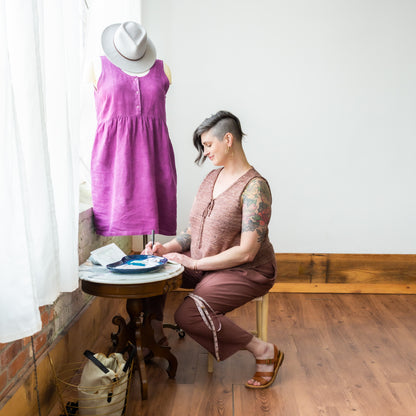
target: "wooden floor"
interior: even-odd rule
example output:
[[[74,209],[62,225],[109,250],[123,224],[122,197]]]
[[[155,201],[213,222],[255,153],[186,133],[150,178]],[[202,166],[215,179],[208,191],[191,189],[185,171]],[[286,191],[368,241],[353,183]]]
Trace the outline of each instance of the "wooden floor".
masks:
[[[182,340],[173,330],[166,330],[170,345],[179,362],[176,380],[169,379],[165,371],[166,361],[154,359],[147,367],[149,379],[148,400],[141,400],[137,381],[133,386],[128,403],[127,416],[248,416],[342,416],[346,415],[363,416],[416,416],[416,295],[320,294],[293,294],[271,293],[269,311],[269,339],[285,352],[285,359],[274,384],[270,389],[253,391],[245,388],[244,383],[254,373],[254,361],[248,352],[241,351],[223,362],[214,362],[214,374],[207,374],[207,353],[187,335]],[[243,327],[251,330],[255,328],[255,303],[251,302],[228,315]],[[173,312],[187,293],[175,292],[169,294],[165,311],[166,322],[173,322]],[[56,416],[61,414],[58,403],[50,415]],[[110,337],[103,333],[100,345],[104,345]]]
[[[254,372],[254,362],[248,352],[242,351],[223,362],[214,362],[214,374],[207,374],[207,353],[188,336],[181,340],[173,330],[166,330],[171,347],[179,362],[176,380],[170,380],[163,369],[165,362],[155,360],[147,366],[150,381],[148,400],[142,401],[136,384],[131,392],[128,405],[128,416],[187,416],[233,415],[332,416],[354,415],[359,416],[410,416],[416,414],[416,296],[412,295],[304,294],[290,294],[272,293],[270,297],[269,322],[269,339],[285,352],[285,360],[273,386],[269,389],[253,391],[245,388],[244,383]],[[255,303],[250,303],[228,315],[247,329],[255,329]],[[166,310],[166,321],[172,321],[172,313],[185,295],[181,292],[169,294]]]

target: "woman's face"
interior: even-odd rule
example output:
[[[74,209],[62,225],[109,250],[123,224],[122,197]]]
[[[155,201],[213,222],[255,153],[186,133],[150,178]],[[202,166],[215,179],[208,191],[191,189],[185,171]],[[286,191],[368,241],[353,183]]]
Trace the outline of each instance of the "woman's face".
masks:
[[[210,159],[214,166],[223,166],[227,156],[228,145],[225,139],[221,141],[213,135],[209,131],[201,134],[201,142],[203,146],[204,150],[204,156]]]

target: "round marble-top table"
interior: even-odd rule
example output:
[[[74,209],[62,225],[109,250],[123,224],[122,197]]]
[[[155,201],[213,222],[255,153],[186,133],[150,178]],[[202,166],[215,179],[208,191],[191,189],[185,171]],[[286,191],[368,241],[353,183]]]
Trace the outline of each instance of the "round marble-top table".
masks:
[[[165,294],[181,286],[183,266],[177,263],[169,262],[156,271],[146,273],[130,274],[113,273],[105,267],[86,262],[79,269],[82,291],[95,296],[126,299],[126,309],[130,319],[128,323],[119,315],[114,317],[112,322],[119,327],[118,333],[111,335],[116,352],[123,351],[130,341],[137,346],[136,368],[139,370],[142,399],[147,399],[148,383],[143,353],[143,347],[147,348],[156,356],[165,358],[169,364],[167,371],[170,378],[175,378],[177,366],[177,359],[170,351],[170,347],[161,346],[155,341],[152,327],[150,323],[151,317],[144,314],[142,299]]]

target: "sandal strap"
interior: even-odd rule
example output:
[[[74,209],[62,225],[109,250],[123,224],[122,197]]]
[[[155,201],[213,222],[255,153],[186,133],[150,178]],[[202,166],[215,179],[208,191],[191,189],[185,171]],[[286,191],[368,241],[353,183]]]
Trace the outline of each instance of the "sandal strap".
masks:
[[[261,385],[265,384],[266,380],[262,377],[258,377],[254,376],[251,378],[255,381],[259,382],[260,384]]]
[[[262,364],[271,365],[275,363],[276,361],[275,362],[275,357],[267,359],[256,359],[256,364]]]
[[[252,378],[255,379],[257,377],[261,377],[261,378],[265,377],[269,377],[273,376],[274,372],[256,372]]]
[[[274,345],[274,354],[273,358],[263,359],[256,359],[256,364],[262,364],[271,365],[275,365],[278,361],[281,353]]]

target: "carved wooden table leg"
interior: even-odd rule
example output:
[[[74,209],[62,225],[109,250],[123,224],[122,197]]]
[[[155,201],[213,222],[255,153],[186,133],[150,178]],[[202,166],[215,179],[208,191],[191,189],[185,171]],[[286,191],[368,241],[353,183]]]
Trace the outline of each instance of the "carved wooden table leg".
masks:
[[[148,382],[143,353],[143,348],[144,344],[142,340],[141,333],[142,322],[141,321],[141,317],[143,310],[142,299],[128,299],[126,308],[130,318],[130,322],[126,325],[129,332],[129,337],[131,341],[136,345],[137,349],[137,356],[136,363],[138,372],[139,371],[142,400],[147,399],[148,393]]]
[[[145,316],[142,328],[142,339],[144,344],[152,351],[153,355],[164,358],[168,361],[169,365],[166,371],[167,371],[169,378],[175,378],[176,374],[177,366],[177,360],[175,356],[170,352],[170,346],[161,346],[155,341],[153,329],[151,323],[152,316]]]
[[[119,327],[117,333],[112,333],[111,336],[114,352],[123,352],[128,344],[129,336],[126,323],[124,318],[119,315],[113,316],[112,323]]]

